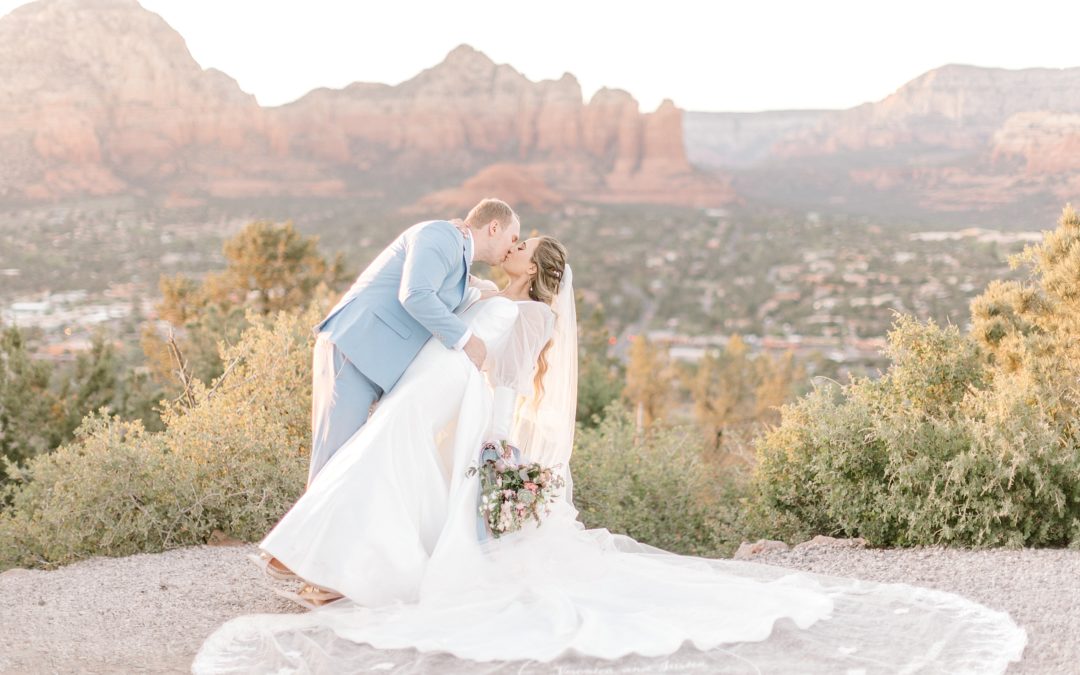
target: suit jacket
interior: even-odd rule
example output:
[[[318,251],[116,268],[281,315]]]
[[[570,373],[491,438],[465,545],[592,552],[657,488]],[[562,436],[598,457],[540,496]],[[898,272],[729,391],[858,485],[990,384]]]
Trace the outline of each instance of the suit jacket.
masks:
[[[418,223],[408,228],[374,259],[325,318],[313,328],[314,332],[329,331],[329,338],[360,371],[388,393],[428,339],[433,336],[451,349],[467,331],[467,325],[452,312],[467,297],[468,261],[473,239],[465,237],[450,221],[435,220]]]

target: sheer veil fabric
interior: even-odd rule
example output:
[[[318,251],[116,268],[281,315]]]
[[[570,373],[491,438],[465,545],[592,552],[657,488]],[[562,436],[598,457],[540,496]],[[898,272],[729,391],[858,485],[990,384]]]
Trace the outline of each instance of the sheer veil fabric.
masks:
[[[499,673],[572,672],[577,669],[738,673],[999,673],[1021,658],[1028,636],[1008,615],[950,593],[903,584],[887,584],[802,572],[749,562],[678,555],[601,528],[586,528],[573,505],[570,470],[576,402],[577,338],[572,272],[568,265],[553,308],[555,319],[542,389],[521,397],[514,413],[512,439],[527,460],[560,465],[568,488],[541,526],[530,523],[515,533],[479,542],[475,528],[478,478],[463,475],[476,459],[488,420],[474,419],[492,413],[491,384],[461,355],[431,340],[394,390],[383,400],[366,426],[326,466],[340,465],[336,492],[363,492],[368,482],[405,490],[436,483],[434,478],[407,472],[439,472],[446,510],[421,511],[431,522],[419,529],[389,513],[386,528],[373,518],[357,529],[335,523],[334,537],[372,540],[401,538],[401,529],[432,532],[426,560],[407,557],[410,583],[396,597],[356,602],[353,596],[305,614],[241,616],[225,623],[205,640],[191,668],[196,673],[329,673],[379,671],[411,673]],[[529,305],[494,298],[473,303],[461,314],[486,342],[502,345]],[[424,415],[440,419],[455,416],[440,429],[425,427],[423,439],[398,433],[416,427],[418,408],[409,402],[448,377],[459,377],[460,402],[438,396],[422,400]],[[378,465],[382,474],[349,473],[346,457],[362,456],[369,455],[437,453],[441,460]],[[346,570],[343,575],[394,582],[394,557],[379,565]],[[327,509],[349,507],[328,492],[304,525],[315,529]],[[397,508],[411,500],[395,496]],[[385,445],[400,438],[411,445]]]

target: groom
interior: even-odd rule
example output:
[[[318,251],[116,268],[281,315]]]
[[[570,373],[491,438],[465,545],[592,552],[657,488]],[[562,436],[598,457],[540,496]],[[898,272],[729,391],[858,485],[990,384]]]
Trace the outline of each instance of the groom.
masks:
[[[486,355],[486,347],[452,311],[466,298],[470,264],[474,259],[496,266],[504,260],[520,236],[520,220],[506,203],[496,199],[484,199],[470,211],[461,228],[446,220],[425,221],[409,227],[372,261],[328,315],[313,329],[317,335],[313,359],[312,440],[308,485],[334,453],[367,421],[370,406],[392,388],[429,338],[433,336],[449,349],[462,349],[479,369]]]

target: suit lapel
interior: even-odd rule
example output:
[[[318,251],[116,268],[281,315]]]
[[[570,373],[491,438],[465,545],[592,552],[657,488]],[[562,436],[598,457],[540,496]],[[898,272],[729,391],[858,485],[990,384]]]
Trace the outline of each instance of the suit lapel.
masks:
[[[459,303],[464,300],[468,287],[468,279],[470,271],[470,266],[469,261],[472,256],[472,252],[471,248],[473,244],[473,240],[471,236],[467,237],[463,236],[464,243],[462,253],[462,260],[464,271],[461,282],[459,282],[460,292],[460,298]]]

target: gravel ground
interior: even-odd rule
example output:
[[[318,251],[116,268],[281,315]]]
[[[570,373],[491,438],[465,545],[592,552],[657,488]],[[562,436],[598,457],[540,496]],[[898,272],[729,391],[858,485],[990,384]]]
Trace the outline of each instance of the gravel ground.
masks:
[[[121,558],[95,558],[52,571],[10,570],[0,575],[0,593],[5,607],[0,615],[0,673],[118,673],[185,672],[204,638],[225,620],[246,613],[304,611],[270,591],[245,556],[256,549],[251,545],[235,546],[203,546]],[[826,574],[889,582],[902,582],[955,592],[1009,613],[1028,633],[1029,643],[1022,662],[1012,666],[1008,673],[1078,673],[1080,661],[1080,551],[1053,549],[971,551],[945,548],[861,549],[838,545],[763,552],[752,557],[752,561]]]

